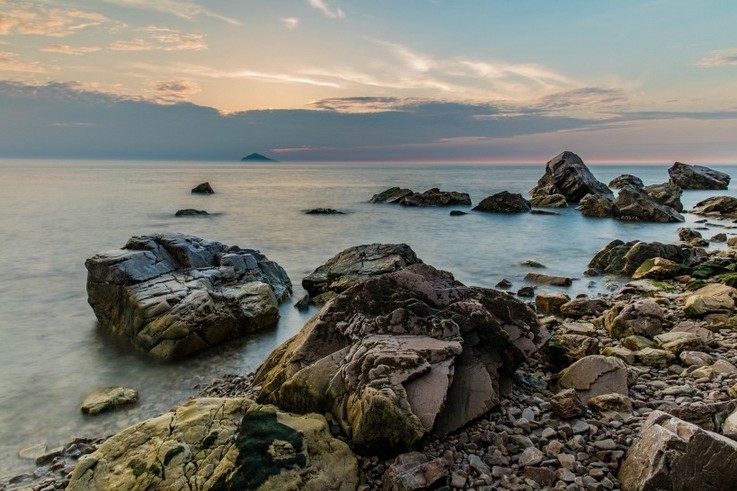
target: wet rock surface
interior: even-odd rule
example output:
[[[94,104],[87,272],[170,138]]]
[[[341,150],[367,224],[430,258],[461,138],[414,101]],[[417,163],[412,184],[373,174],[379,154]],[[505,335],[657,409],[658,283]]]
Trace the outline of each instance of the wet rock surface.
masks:
[[[675,162],[672,167],[667,170],[670,177],[670,182],[684,189],[709,189],[714,190],[727,189],[730,181],[730,176],[725,173],[711,169],[707,167],[698,165],[686,164],[679,162]]]
[[[572,152],[566,151],[551,159],[546,165],[545,174],[539,179],[537,185],[529,192],[534,200],[556,194],[563,195],[568,203],[578,203],[586,194],[593,194],[610,200],[614,198],[613,193],[605,184],[596,179],[580,157]]]

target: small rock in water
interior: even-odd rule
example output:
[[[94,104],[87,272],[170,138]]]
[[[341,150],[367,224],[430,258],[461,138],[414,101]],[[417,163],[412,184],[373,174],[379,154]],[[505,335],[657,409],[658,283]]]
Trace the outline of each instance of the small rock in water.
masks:
[[[520,288],[517,293],[518,296],[523,297],[534,297],[535,293],[534,292],[534,288],[530,286],[527,286]]]
[[[460,216],[467,215],[467,213],[463,211],[459,210],[454,210],[450,211],[450,216]]]
[[[198,185],[191,190],[191,193],[196,194],[214,194],[214,191],[210,185],[209,182],[205,182]]]
[[[113,387],[96,391],[88,395],[84,400],[81,407],[81,411],[85,414],[94,415],[99,413],[117,408],[121,406],[137,402],[138,398],[138,394],[136,390],[124,387]]]
[[[525,266],[536,268],[545,268],[545,265],[537,261],[530,259],[528,259],[521,262],[520,265]]]
[[[191,209],[182,209],[178,210],[175,214],[175,216],[179,217],[186,216],[206,216],[210,214],[207,211],[203,210],[199,210],[193,209],[189,208]]]
[[[307,210],[303,213],[311,215],[325,215],[346,214],[343,212],[335,209],[329,208],[315,208],[313,209]]]
[[[498,288],[502,288],[504,289],[509,288],[513,285],[512,284],[508,279],[503,279],[497,283],[496,286]]]

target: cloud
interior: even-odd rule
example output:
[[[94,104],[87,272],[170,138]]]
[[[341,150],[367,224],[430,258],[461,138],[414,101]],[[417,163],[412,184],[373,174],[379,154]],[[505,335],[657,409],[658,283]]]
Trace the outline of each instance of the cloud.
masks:
[[[295,29],[298,25],[300,21],[299,18],[293,17],[285,17],[287,18],[282,18],[280,19],[285,26],[286,27],[291,30],[291,29]]]
[[[323,0],[308,0],[308,4],[312,7],[316,9],[321,11],[326,17],[333,19],[344,18],[344,13],[340,7],[331,7]]]
[[[45,66],[37,62],[28,62],[21,60],[18,54],[0,50],[0,71],[20,72],[27,73],[47,73],[51,67]],[[53,69],[57,69],[54,66]]]
[[[15,34],[48,36],[53,37],[64,37],[86,28],[105,24],[110,21],[103,15],[75,8],[49,7],[28,2],[17,2],[5,0],[0,0],[0,35],[10,35]]]
[[[81,55],[101,51],[102,48],[98,47],[74,47],[69,45],[63,44],[56,44],[52,45],[49,45],[41,49],[41,51],[48,52],[58,53],[72,55]]]
[[[151,10],[169,14],[188,20],[192,20],[199,16],[205,16],[221,20],[232,25],[241,25],[240,21],[216,13],[202,7],[191,1],[185,0],[102,0],[106,2],[131,8]]]
[[[599,108],[606,106],[623,102],[627,99],[624,94],[620,89],[614,89],[594,87],[588,87],[577,89],[555,93],[541,98],[534,107],[547,111],[563,110],[595,107]]]
[[[163,81],[154,83],[154,101],[164,104],[173,104],[188,100],[190,96],[201,91],[200,87],[195,81],[180,79],[176,80]]]
[[[698,61],[696,65],[703,67],[710,67],[730,65],[737,65],[737,48],[733,48],[731,49],[725,49],[713,51],[707,56]]]
[[[423,73],[427,72],[436,67],[438,63],[430,57],[416,53],[404,46],[398,44],[382,41],[378,41],[378,43],[390,48],[398,58],[404,62],[404,65],[413,71]]]
[[[151,51],[155,50],[170,51],[197,50],[207,49],[207,45],[204,40],[204,35],[200,34],[183,34],[178,31],[172,29],[154,26],[149,26],[141,30],[147,34],[148,39],[136,38],[128,40],[120,40],[111,44],[109,48],[114,51]]]

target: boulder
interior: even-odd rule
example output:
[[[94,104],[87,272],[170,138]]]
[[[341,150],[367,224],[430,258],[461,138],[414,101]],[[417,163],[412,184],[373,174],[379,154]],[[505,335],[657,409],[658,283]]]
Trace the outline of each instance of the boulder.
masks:
[[[133,404],[138,401],[138,393],[135,389],[124,387],[110,387],[94,391],[86,396],[81,406],[81,412],[85,414],[94,415],[107,411],[113,410],[123,406]]]
[[[208,216],[209,214],[207,211],[203,210],[198,210],[189,208],[187,209],[182,209],[178,210],[175,214],[176,217],[191,216]]]
[[[563,208],[567,207],[567,203],[565,195],[560,194],[552,194],[550,195],[544,195],[533,197],[530,201],[531,206],[543,208]]]
[[[621,307],[614,307],[603,314],[603,325],[613,338],[618,339],[633,335],[645,336],[651,338],[661,333],[665,323],[665,316],[663,311],[657,303],[649,299],[641,299]]]
[[[631,275],[648,259],[659,257],[673,261],[679,264],[690,263],[694,258],[692,248],[671,244],[664,244],[657,242],[648,243],[641,241],[633,241],[625,243],[620,240],[614,240],[597,253],[587,266],[607,273]]]
[[[619,358],[596,355],[589,355],[575,362],[563,372],[559,381],[560,387],[575,389],[579,398],[586,405],[590,399],[603,394],[616,393],[628,396],[627,375],[627,369],[625,363]]]
[[[564,286],[566,287],[571,285],[573,280],[572,278],[559,276],[550,275],[538,273],[527,273],[524,278],[524,280],[537,283],[548,284],[555,286]]]
[[[544,293],[538,294],[535,298],[535,304],[538,313],[544,315],[560,315],[561,313],[560,309],[562,305],[570,301],[570,297],[562,292],[556,292],[552,293]]]
[[[95,489],[248,489],[258,490],[289,489],[354,490],[359,484],[358,462],[347,444],[331,436],[326,420],[322,415],[313,414],[298,416],[282,412],[271,406],[262,406],[244,398],[205,398],[194,399],[164,415],[138,423],[109,438],[92,453],[81,457],[72,474],[67,490],[72,491]]]
[[[684,218],[675,210],[669,206],[661,205],[642,189],[631,186],[626,186],[621,188],[617,197],[612,204],[612,212],[614,217],[623,221],[640,221],[660,223],[677,222],[683,222]]]
[[[632,279],[650,279],[661,280],[674,278],[681,273],[681,268],[679,264],[673,261],[660,257],[656,257],[654,258],[646,259],[637,269],[632,275]]]
[[[615,393],[608,394],[603,394],[590,399],[588,403],[589,408],[598,413],[616,412],[625,413],[631,413],[633,410],[633,404],[631,399],[626,395]]]
[[[510,389],[513,375],[518,365],[546,342],[549,336],[527,304],[501,291],[463,285],[450,274],[423,264],[414,264],[396,272],[371,278],[339,294],[308,322],[299,333],[274,351],[257,370],[253,384],[262,386],[258,399],[295,412],[331,412],[356,447],[386,454],[410,448],[429,432],[443,435],[480,416],[499,403],[501,396]]]
[[[713,283],[705,286],[693,292],[686,297],[685,303],[683,309],[684,314],[690,317],[702,317],[709,314],[720,313],[730,313],[734,308],[737,295],[737,290],[727,285]]]
[[[581,199],[577,208],[582,214],[584,216],[596,218],[604,218],[613,216],[613,204],[611,199],[593,194],[587,194]]]
[[[208,181],[203,183],[199,184],[192,189],[191,192],[193,194],[214,194],[214,191],[210,185]]]
[[[283,268],[256,250],[228,246],[219,242],[181,234],[168,233],[134,237],[121,249],[98,254],[86,260],[88,302],[93,309],[102,329],[117,337],[125,339],[138,349],[161,359],[175,359],[276,324],[279,316],[278,305],[291,295],[291,283]]]
[[[576,319],[584,317],[595,317],[601,315],[609,306],[606,300],[599,298],[578,297],[560,306],[560,311],[562,316]]]
[[[599,354],[601,348],[601,344],[597,338],[579,334],[555,334],[541,350],[541,357],[547,366],[556,372],[587,356],[592,355]]]
[[[643,491],[652,489],[675,490],[718,490],[737,489],[737,475],[733,467],[737,454],[737,442],[721,435],[706,430],[660,411],[653,411],[642,425],[638,438],[628,451],[619,471],[618,477],[621,483],[623,491]]]
[[[729,196],[714,196],[701,201],[696,204],[691,211],[692,213],[702,215],[711,215],[722,216],[728,218],[737,218],[737,198]]]
[[[704,166],[685,164],[676,161],[668,170],[670,178],[670,182],[684,189],[701,189],[714,190],[727,189],[731,178],[728,174],[714,170]]]
[[[464,193],[452,191],[442,191],[437,188],[433,188],[422,193],[418,193],[414,192],[405,196],[399,200],[399,205],[411,207],[423,207],[456,206],[465,205],[470,206],[472,203],[468,193]]]
[[[569,151],[565,151],[547,162],[545,173],[538,181],[537,185],[529,192],[533,199],[540,198],[556,194],[562,194],[568,203],[577,203],[586,195],[591,193],[611,200],[615,197],[607,186],[596,179],[578,155]]]
[[[661,349],[646,347],[634,353],[637,361],[641,364],[647,366],[659,368],[665,368],[675,359],[675,355],[669,351]]]
[[[553,395],[550,399],[551,408],[556,415],[563,419],[571,419],[585,414],[586,410],[586,406],[579,397],[576,390],[571,388],[572,389],[564,389]]]
[[[369,202],[370,203],[397,203],[403,198],[413,193],[413,191],[409,189],[396,187],[392,187],[378,194],[373,195]]]
[[[620,189],[626,185],[630,185],[639,188],[643,188],[644,184],[642,180],[638,177],[630,174],[624,174],[615,178],[609,182],[608,187],[614,189]]]
[[[411,248],[405,244],[379,244],[376,243],[356,246],[346,249],[329,259],[302,280],[302,286],[312,298],[331,292],[340,293],[357,284],[376,276],[397,271],[410,265],[422,263]]]
[[[672,208],[679,213],[683,211],[683,205],[680,199],[683,191],[679,186],[671,183],[664,183],[655,185],[645,186],[643,189],[648,195],[658,203]]]
[[[702,238],[701,233],[697,231],[687,227],[681,227],[677,229],[679,240],[685,242],[691,242],[693,239]]]
[[[531,210],[530,202],[523,198],[521,194],[515,193],[510,193],[506,190],[485,198],[472,210],[477,211],[499,213],[525,213]]]
[[[708,348],[698,334],[687,332],[675,332],[671,331],[654,336],[657,346],[678,356],[683,352],[701,351]]]

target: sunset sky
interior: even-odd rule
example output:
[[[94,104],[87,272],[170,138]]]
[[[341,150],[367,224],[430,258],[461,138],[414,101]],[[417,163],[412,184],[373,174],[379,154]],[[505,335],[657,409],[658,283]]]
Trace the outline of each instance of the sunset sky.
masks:
[[[737,3],[730,0],[549,1],[539,0],[74,0],[30,1],[0,0],[0,157],[136,158],[236,160],[253,151],[284,160],[341,160],[544,161],[563,150],[576,151],[588,162],[650,162],[737,163]]]

